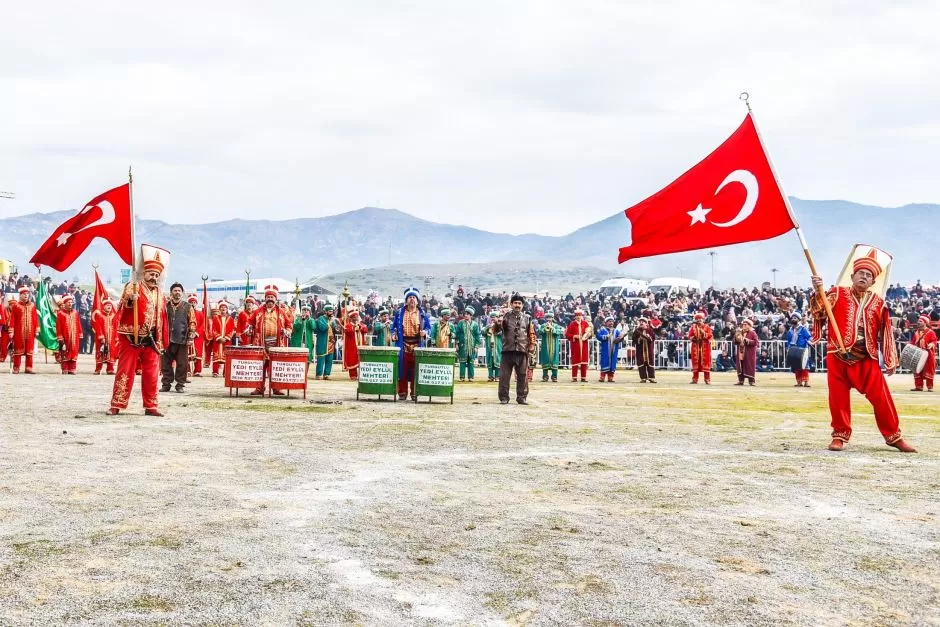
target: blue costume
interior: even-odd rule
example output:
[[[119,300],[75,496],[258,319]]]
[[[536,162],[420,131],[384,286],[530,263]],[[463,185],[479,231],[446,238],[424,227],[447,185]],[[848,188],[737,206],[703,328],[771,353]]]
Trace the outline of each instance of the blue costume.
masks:
[[[599,342],[599,356],[601,375],[601,381],[605,381],[605,376],[609,382],[613,382],[616,369],[620,345],[625,337],[620,330],[603,326],[596,332],[596,336]]]
[[[399,370],[398,391],[400,400],[405,398],[410,384],[412,397],[414,395],[414,378],[415,362],[414,349],[423,345],[422,330],[427,337],[431,328],[429,316],[416,304],[420,302],[420,294],[416,288],[409,288],[405,293],[405,306],[400,307],[396,313],[392,327],[392,331],[395,342],[399,349]],[[406,336],[404,321],[408,299],[412,297],[415,298],[418,321],[417,335]]]

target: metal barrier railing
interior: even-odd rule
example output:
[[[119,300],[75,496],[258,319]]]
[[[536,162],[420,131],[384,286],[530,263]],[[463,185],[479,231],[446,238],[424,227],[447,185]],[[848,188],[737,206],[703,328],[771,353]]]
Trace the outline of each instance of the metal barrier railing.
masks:
[[[692,343],[688,340],[657,340],[655,344],[654,365],[657,369],[670,370],[691,370],[690,356]],[[786,362],[786,342],[782,340],[765,340],[760,343],[758,354],[765,351],[770,363],[770,371],[789,371]],[[811,347],[811,370],[817,372],[825,372],[826,340]],[[619,349],[618,368],[634,369],[637,367],[635,349],[631,344],[627,343]],[[713,343],[712,356],[713,370],[716,370],[717,357],[725,350],[734,363],[736,352],[734,343],[729,340],[718,340]],[[565,338],[560,341],[559,368],[570,369],[570,345]],[[593,339],[589,341],[589,369],[598,369],[600,341]],[[485,367],[485,348],[481,346],[478,350],[477,364]],[[905,342],[897,342],[897,351],[899,355],[905,346]],[[897,372],[905,374],[910,372],[900,367]],[[372,337],[370,333],[367,337],[370,344]]]

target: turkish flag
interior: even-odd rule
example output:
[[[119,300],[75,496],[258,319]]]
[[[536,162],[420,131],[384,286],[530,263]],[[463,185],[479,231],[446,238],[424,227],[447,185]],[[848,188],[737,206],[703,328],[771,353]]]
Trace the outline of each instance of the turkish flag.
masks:
[[[49,266],[60,272],[66,270],[85,250],[96,236],[107,240],[125,263],[133,266],[132,243],[132,219],[130,205],[130,185],[126,184],[104,193],[88,202],[83,209],[56,229],[30,260],[31,264]]]
[[[732,135],[707,157],[659,192],[624,211],[632,227],[632,244],[619,249],[620,264],[630,259],[768,239],[781,235],[797,226],[789,211],[757,133],[753,118],[748,114],[744,121]]]
[[[103,301],[110,299],[110,295],[103,283],[96,269],[95,270],[95,286],[92,312],[99,312],[103,313]]]

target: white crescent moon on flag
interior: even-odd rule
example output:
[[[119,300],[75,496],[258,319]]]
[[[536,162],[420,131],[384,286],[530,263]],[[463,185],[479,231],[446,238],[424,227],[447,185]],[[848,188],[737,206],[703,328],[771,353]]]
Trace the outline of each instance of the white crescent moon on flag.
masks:
[[[744,170],[735,170],[728,175],[715,191],[715,196],[728,184],[734,182],[740,183],[745,187],[746,193],[746,198],[739,212],[732,220],[722,223],[711,222],[714,226],[722,228],[732,227],[746,220],[752,213],[757,203],[759,192],[759,185],[757,179],[750,171]]]
[[[99,226],[102,226],[114,222],[115,218],[115,210],[113,206],[109,201],[105,200],[95,205],[88,205],[82,209],[81,213],[86,213],[94,207],[96,206],[100,208],[102,212],[102,216],[92,223],[80,229],[71,235],[73,235],[82,231]]]

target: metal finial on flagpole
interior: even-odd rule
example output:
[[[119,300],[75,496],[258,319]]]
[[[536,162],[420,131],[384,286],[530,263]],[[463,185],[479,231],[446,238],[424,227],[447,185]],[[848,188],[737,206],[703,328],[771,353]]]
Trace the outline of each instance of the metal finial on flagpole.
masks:
[[[749,93],[745,91],[739,95],[739,99],[744,102],[749,112],[753,111],[752,110],[751,107],[749,103]]]
[[[208,280],[208,275],[201,275],[201,277],[204,282]]]

